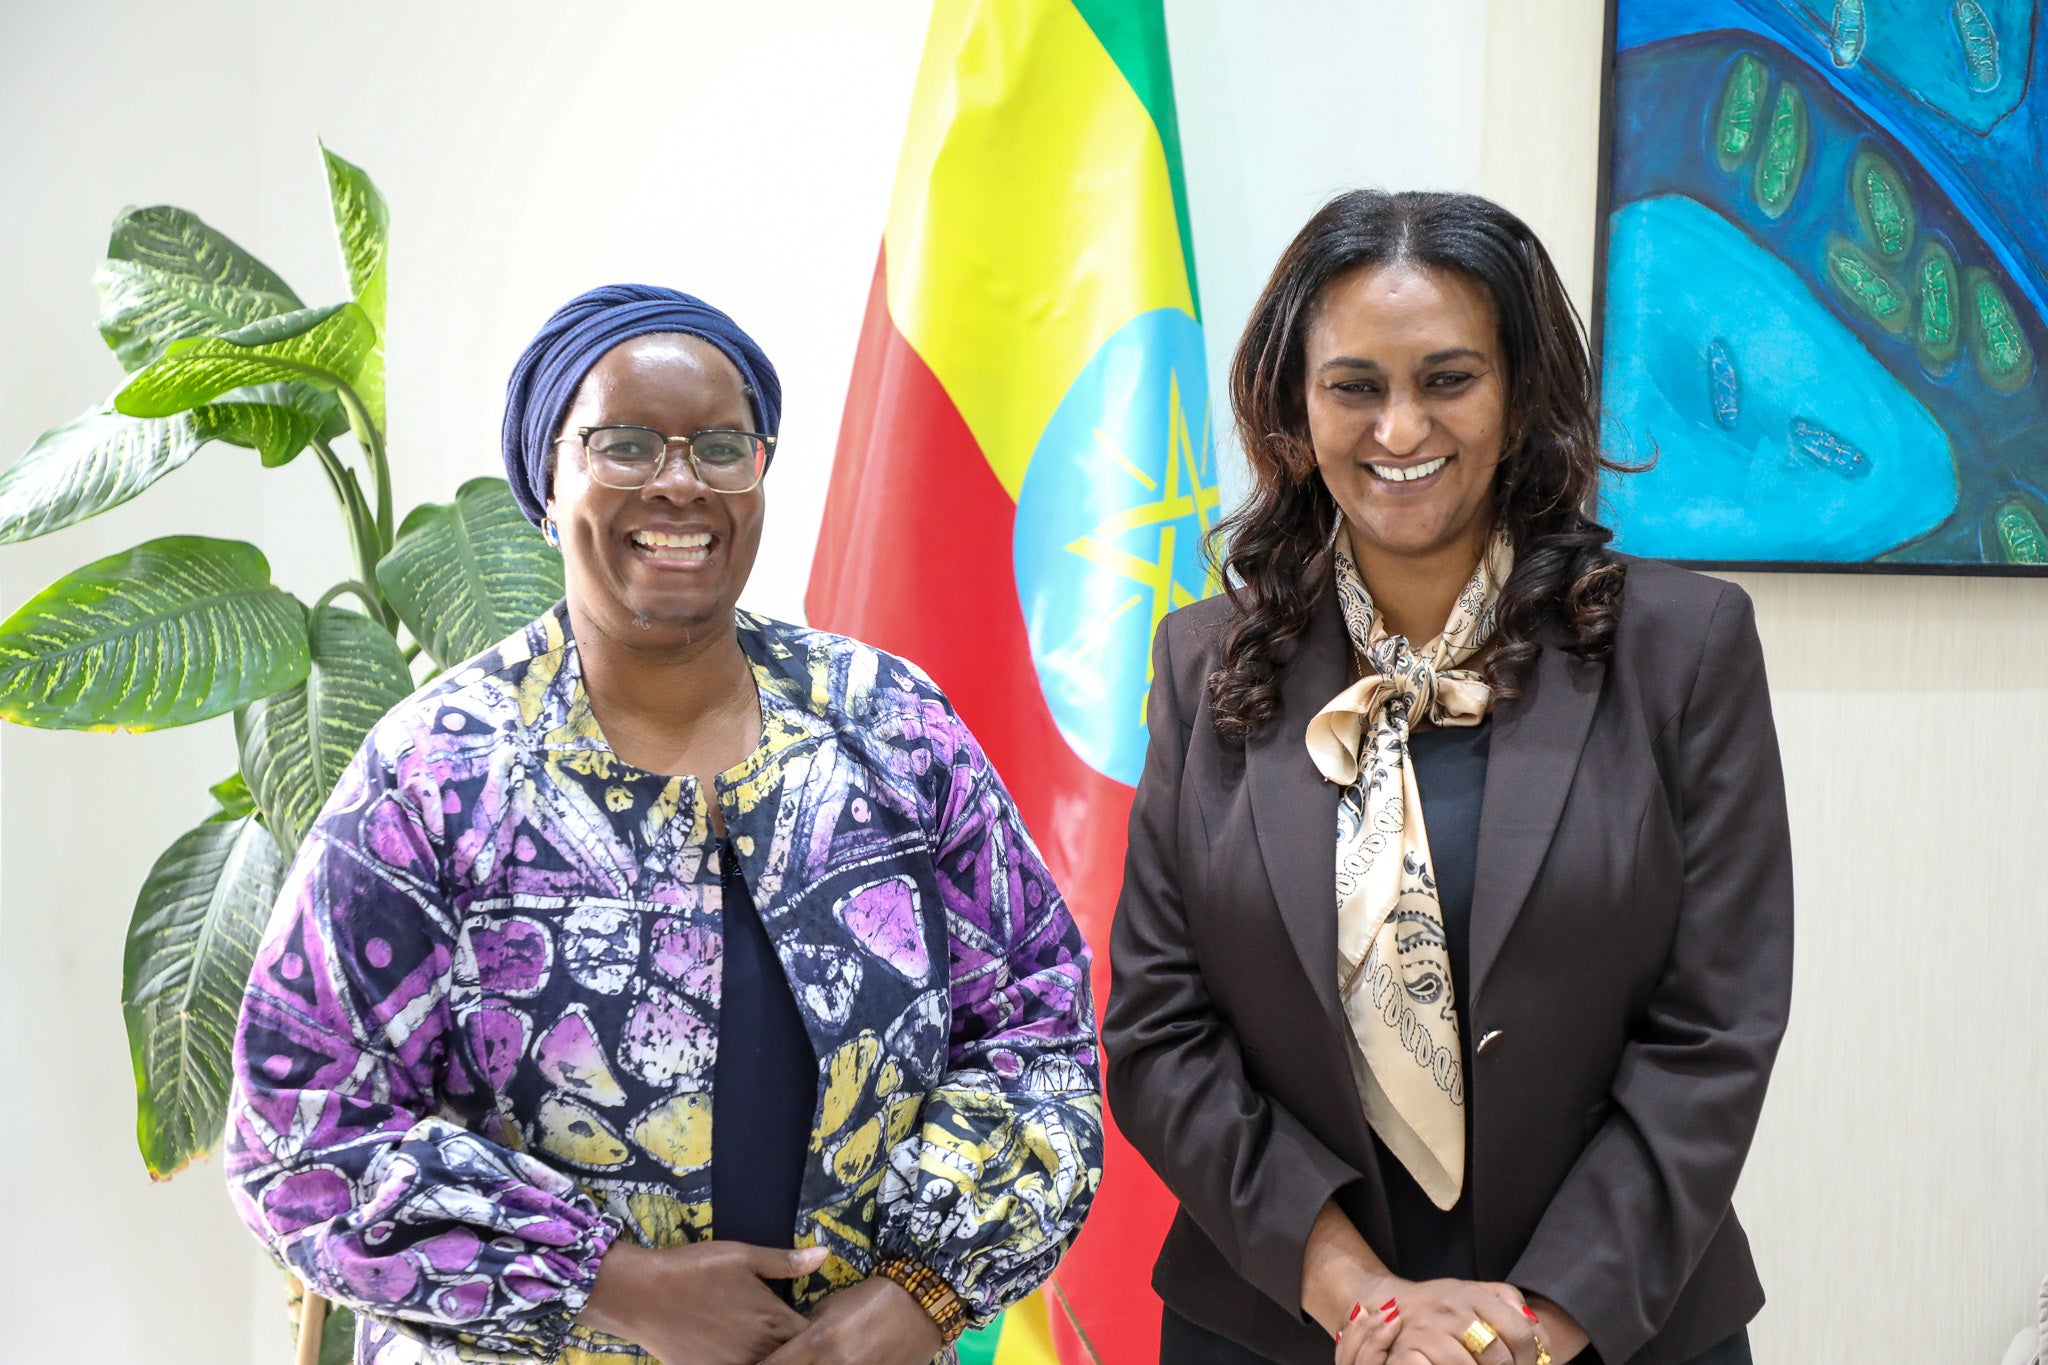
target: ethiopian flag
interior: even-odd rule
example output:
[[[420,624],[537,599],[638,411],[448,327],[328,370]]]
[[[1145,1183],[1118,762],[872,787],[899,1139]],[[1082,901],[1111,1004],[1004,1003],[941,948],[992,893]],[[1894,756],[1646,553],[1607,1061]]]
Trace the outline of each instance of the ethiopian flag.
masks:
[[[1212,590],[1200,540],[1218,512],[1206,373],[1161,0],[936,0],[850,389],[807,605],[813,624],[861,638],[919,663],[945,688],[1009,787],[1096,952],[1098,1000],[1106,993],[1108,929],[1120,882],[1129,804],[1143,763],[1151,636],[1163,614]],[[1112,1128],[1103,1196],[1043,1303],[1013,1311],[991,1361],[1017,1365],[1009,1334],[1047,1320],[1063,1361],[1143,1365],[1157,1359],[1158,1303],[1148,1279],[1172,1201]]]

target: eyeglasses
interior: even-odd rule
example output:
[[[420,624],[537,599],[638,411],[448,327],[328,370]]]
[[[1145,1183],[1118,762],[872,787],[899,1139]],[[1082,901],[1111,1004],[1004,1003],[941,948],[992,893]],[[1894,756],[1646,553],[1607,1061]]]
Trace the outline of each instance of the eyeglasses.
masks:
[[[650,428],[638,426],[580,427],[575,435],[585,449],[587,467],[593,482],[619,490],[639,490],[651,484],[665,465],[669,449],[680,443],[698,481],[713,491],[728,494],[748,493],[760,484],[771,460],[776,437],[747,431],[716,429],[701,430],[687,436],[671,437]]]

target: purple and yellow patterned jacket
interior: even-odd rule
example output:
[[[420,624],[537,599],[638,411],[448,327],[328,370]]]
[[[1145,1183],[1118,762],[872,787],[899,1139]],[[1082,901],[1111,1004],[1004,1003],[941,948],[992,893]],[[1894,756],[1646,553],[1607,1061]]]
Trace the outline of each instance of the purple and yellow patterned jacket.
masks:
[[[609,750],[591,714],[562,608],[402,703],[376,727],[301,848],[256,961],[237,1037],[227,1173],[241,1217],[320,1293],[358,1308],[360,1362],[571,1360],[623,1365],[641,1352],[572,1323],[615,1236],[659,1247],[706,1238],[710,1228],[711,1092],[721,977],[721,875],[696,781],[633,769]],[[1087,949],[1003,788],[973,738],[929,679],[909,664],[849,640],[741,614],[738,632],[760,692],[765,733],[754,754],[717,779],[715,796],[820,1060],[817,1104],[796,1240],[831,1250],[822,1272],[795,1285],[800,1308],[897,1255],[932,1266],[983,1321],[1045,1279],[1077,1230],[1101,1176],[1101,1118]]]

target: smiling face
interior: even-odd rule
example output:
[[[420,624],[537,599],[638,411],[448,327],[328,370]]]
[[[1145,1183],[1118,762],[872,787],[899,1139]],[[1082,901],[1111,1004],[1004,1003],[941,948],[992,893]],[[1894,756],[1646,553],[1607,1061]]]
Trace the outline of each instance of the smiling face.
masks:
[[[1306,415],[1318,469],[1347,521],[1354,552],[1370,582],[1375,564],[1403,561],[1414,568],[1441,563],[1448,573],[1467,573],[1485,545],[1492,524],[1492,486],[1503,449],[1507,373],[1494,306],[1481,285],[1461,274],[1406,262],[1357,268],[1333,278],[1322,291],[1305,338]]]
[[[563,422],[547,510],[560,529],[568,605],[579,631],[593,627],[624,643],[647,648],[681,647],[731,630],[734,609],[758,550],[765,500],[761,487],[743,494],[718,493],[701,485],[680,446],[673,447],[654,482],[639,490],[613,489],[592,481],[577,430],[586,426],[633,425],[680,437],[705,429],[752,429],[756,422],[739,373],[727,358],[709,343],[687,335],[651,334],[625,341],[602,356],[582,382]]]

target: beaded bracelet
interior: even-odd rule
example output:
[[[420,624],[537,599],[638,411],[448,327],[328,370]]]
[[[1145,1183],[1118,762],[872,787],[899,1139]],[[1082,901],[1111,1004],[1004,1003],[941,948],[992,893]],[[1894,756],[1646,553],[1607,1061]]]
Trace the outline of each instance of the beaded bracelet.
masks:
[[[966,1331],[969,1324],[967,1308],[954,1290],[929,1267],[906,1259],[890,1259],[877,1264],[874,1273],[890,1280],[907,1291],[940,1331],[944,1345],[950,1345]]]

